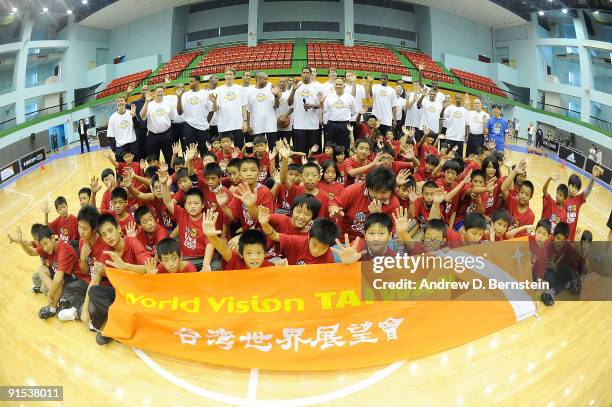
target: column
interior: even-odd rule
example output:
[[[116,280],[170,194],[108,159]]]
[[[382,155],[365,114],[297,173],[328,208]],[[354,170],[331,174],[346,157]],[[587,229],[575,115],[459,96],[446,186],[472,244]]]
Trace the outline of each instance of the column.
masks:
[[[354,4],[353,0],[344,0],[344,45],[348,47],[354,46]]]
[[[247,46],[252,47],[257,46],[258,40],[258,10],[259,0],[249,0],[248,20]]]
[[[588,32],[584,20],[583,14],[579,12],[579,17],[573,20],[577,39],[578,41],[578,51],[579,59],[582,90],[581,101],[581,121],[588,123],[590,123],[591,109],[591,97],[590,92],[594,85],[591,60],[588,47],[583,47],[584,41],[588,40]]]
[[[29,19],[24,21],[21,41],[23,45],[22,49],[17,53],[16,60],[16,66],[14,72],[14,81],[16,94],[18,96],[15,102],[15,110],[16,124],[23,123],[25,120],[25,100],[21,98],[25,91],[25,85],[28,56],[28,44],[30,40],[33,26],[33,20]]]

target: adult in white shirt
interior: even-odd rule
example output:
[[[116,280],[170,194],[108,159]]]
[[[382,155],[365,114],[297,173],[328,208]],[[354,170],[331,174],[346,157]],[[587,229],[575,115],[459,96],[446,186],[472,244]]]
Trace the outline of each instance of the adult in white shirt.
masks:
[[[152,155],[159,158],[160,150],[166,163],[170,163],[172,156],[172,146],[171,123],[175,118],[173,109],[170,103],[164,100],[164,85],[159,85],[155,88],[154,95],[149,92],[146,96],[146,100],[140,113],[142,120],[146,120],[147,126],[146,153],[147,157]]]
[[[277,87],[270,88],[268,85],[268,75],[261,71],[256,74],[256,87],[246,97],[245,104],[243,107],[243,117],[250,124],[249,141],[251,141],[257,136],[265,136],[268,142],[268,146],[274,146],[276,142],[277,125],[275,109],[278,108],[280,100],[280,89]]]
[[[211,100],[213,103],[213,108],[217,116],[219,136],[229,135],[232,139],[236,147],[242,148],[244,144],[244,133],[248,128],[248,123],[243,121],[242,114],[242,107],[244,104],[243,95],[243,91],[240,86],[234,84],[235,71],[232,67],[225,70],[225,84],[219,87],[212,93]]]
[[[311,67],[303,67],[301,73],[302,81],[295,80],[288,98],[288,105],[293,107],[293,146],[295,151],[307,153],[313,145],[320,144],[319,109],[319,102],[316,94],[321,93],[319,88],[320,84],[315,84],[312,80]]]
[[[396,137],[402,133],[401,129],[403,125],[402,119],[403,113],[407,108],[406,99],[401,95],[405,92],[402,86],[396,84],[395,88],[397,100],[396,107],[396,113],[395,117],[396,121],[396,125],[393,130]]]
[[[288,80],[286,77],[281,77],[278,82],[278,86],[281,92],[278,109],[276,109],[277,127],[277,139],[285,139],[289,142],[292,138],[292,118],[293,108],[290,107],[287,102],[291,92],[288,88]],[[282,125],[286,123],[286,127]],[[291,80],[294,78],[288,78]]]
[[[422,88],[418,82],[413,82],[413,90],[409,94],[406,101],[407,102],[406,107],[406,115],[404,124],[405,126],[418,128],[420,126],[421,116],[422,110],[417,108],[417,103],[420,98],[422,94]]]
[[[467,133],[467,121],[468,111],[465,107],[461,105],[461,95],[457,92],[455,95],[455,103],[448,105],[443,108],[442,115],[446,122],[446,129],[445,138],[451,149],[455,146],[457,146],[456,154],[460,157],[463,157],[464,143]]]
[[[388,86],[388,75],[385,73],[381,74],[380,84],[373,85],[373,76],[368,76],[366,84],[366,92],[369,97],[373,99],[373,103],[372,114],[381,122],[379,129],[383,135],[389,130],[395,129],[396,121],[396,110],[397,98],[395,90],[392,87]]]
[[[136,156],[138,152],[138,144],[133,122],[137,108],[136,104],[132,104],[130,110],[126,110],[127,97],[123,95],[119,95],[116,100],[117,110],[109,117],[107,132],[107,137],[115,140],[115,160],[119,162],[123,161],[123,154],[125,149],[128,149]]]
[[[440,130],[440,121],[441,119],[440,114],[442,110],[442,105],[436,101],[436,91],[432,88],[430,88],[428,94],[423,94],[417,103],[417,107],[422,110],[421,122],[419,127],[422,129],[425,127],[438,134]]]
[[[326,95],[322,94],[318,95],[319,102],[324,111],[327,115],[328,119],[325,143],[331,142],[337,145],[343,145],[348,152],[350,144],[348,126],[351,117],[357,113],[357,106],[354,97],[349,93],[345,92],[345,84],[343,78],[337,78],[334,85],[335,91]]]
[[[531,122],[528,127],[528,132],[527,130],[528,136],[527,145],[530,146],[531,146],[533,139],[534,134],[535,136],[535,127],[533,123],[534,122]]]
[[[346,82],[345,92],[351,93],[355,99],[357,109],[357,113],[351,117],[350,123],[356,133],[355,136],[356,139],[361,138],[359,131],[359,126],[357,126],[356,121],[358,115],[363,109],[363,100],[366,99],[366,93],[365,88],[362,84],[358,84],[356,75],[351,71],[347,71],[345,75],[345,84]]]
[[[218,136],[218,130],[216,113],[211,110],[208,115],[209,129],[209,136],[211,140]],[[217,75],[212,75],[209,79],[208,89],[209,94],[216,89],[219,79]]]
[[[252,73],[249,71],[245,71],[242,78],[242,83],[240,89],[244,98],[245,98],[256,88],[251,84],[252,78]]]
[[[488,129],[486,128],[486,124],[489,120],[489,116],[486,112],[482,110],[482,102],[477,97],[474,101],[474,110],[470,110],[468,113],[468,129],[469,133],[465,156],[468,156],[474,154],[478,154],[478,149],[484,145],[485,141],[485,135],[488,134]]]
[[[329,80],[327,82],[320,84],[321,92],[325,97],[330,94],[334,92],[335,85],[335,81],[337,77],[337,72],[334,67],[330,67],[328,71],[328,76]],[[322,117],[322,121],[325,131],[325,126],[329,120],[328,115],[325,111],[321,110]]]
[[[204,89],[200,89],[200,79],[198,75],[194,75],[190,77],[189,90],[179,97],[177,108],[178,114],[182,116],[186,123],[183,128],[183,136],[186,147],[196,142],[201,155],[207,150],[206,145],[209,141],[209,128],[208,115],[212,109],[212,104],[209,98],[209,93]]]
[[[595,160],[597,164],[602,164],[603,153],[602,152],[601,148],[598,146],[596,147]]]
[[[173,143],[180,141],[181,145],[184,146],[186,145],[184,140],[183,133],[185,122],[183,118],[178,112],[177,105],[178,107],[178,98],[177,94],[184,93],[185,83],[178,82],[174,88],[176,94],[168,94],[164,95],[164,100],[172,105],[173,111],[173,116],[174,118],[171,125],[171,131]]]

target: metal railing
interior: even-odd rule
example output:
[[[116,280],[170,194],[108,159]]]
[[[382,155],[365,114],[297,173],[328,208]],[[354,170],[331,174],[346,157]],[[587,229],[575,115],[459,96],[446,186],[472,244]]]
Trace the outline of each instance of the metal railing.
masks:
[[[581,120],[581,112],[573,110],[559,106],[538,102],[537,107],[542,110],[566,116],[574,119]]]
[[[54,106],[48,107],[31,112],[25,114],[25,122],[29,121],[39,117],[45,116],[67,110],[68,103],[59,104]]]
[[[16,117],[9,119],[2,122],[0,122],[0,130],[3,130],[12,127],[16,125]]]
[[[612,123],[609,122],[605,120],[592,116],[590,116],[590,123],[608,132],[612,133]]]

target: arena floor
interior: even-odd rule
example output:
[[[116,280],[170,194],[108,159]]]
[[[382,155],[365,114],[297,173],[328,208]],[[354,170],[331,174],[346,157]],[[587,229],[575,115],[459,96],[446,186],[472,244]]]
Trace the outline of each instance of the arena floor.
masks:
[[[492,335],[442,353],[415,360],[403,361],[373,369],[319,373],[271,373],[255,369],[239,370],[198,364],[145,353],[115,342],[103,347],[96,345],[94,336],[79,322],[61,322],[54,318],[44,321],[38,319],[37,312],[46,299],[31,293],[31,275],[39,260],[25,255],[16,245],[9,245],[5,235],[20,226],[28,237],[31,223],[44,221],[40,202],[62,195],[68,199],[70,213],[76,213],[78,206],[76,191],[108,166],[100,151],[82,155],[74,155],[51,161],[42,169],[37,169],[0,191],[0,250],[7,262],[0,271],[0,361],[0,377],[3,385],[64,385],[64,401],[44,404],[75,406],[172,406],[267,405],[290,406],[313,405],[345,406],[352,405],[383,406],[492,406],[610,406],[612,402],[612,346],[612,302],[558,302],[552,309],[538,305],[538,316],[523,321]],[[612,195],[597,183],[580,213],[579,227],[593,231],[594,241],[605,241],[608,237],[607,221],[612,203]],[[547,158],[512,151],[508,161],[528,160],[528,178],[534,182],[536,190],[531,206],[538,220],[541,211],[542,185],[550,173],[559,173],[565,181],[572,171]]]

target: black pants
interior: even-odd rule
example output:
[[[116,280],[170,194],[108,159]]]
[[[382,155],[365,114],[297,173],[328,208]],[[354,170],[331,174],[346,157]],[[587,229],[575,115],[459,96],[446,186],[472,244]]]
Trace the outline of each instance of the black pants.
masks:
[[[359,125],[358,127],[356,121],[351,121],[349,122],[353,129],[353,137],[355,141],[356,139],[361,138],[360,135]]]
[[[253,135],[253,139],[256,137],[260,136],[264,136],[266,137],[269,149],[272,150],[274,147],[278,139],[277,132],[271,132],[267,133],[263,133],[255,134]]]
[[[161,150],[163,156],[166,163],[170,163],[172,156],[172,141],[171,128],[162,133],[154,133],[150,131],[147,134],[146,153],[147,157],[150,156],[154,156],[159,159],[159,154]]]
[[[446,143],[448,143],[450,149],[451,149],[455,146],[457,146],[456,155],[458,157],[463,157],[463,148],[464,142],[462,141],[458,141],[445,139]]]
[[[328,121],[327,126],[327,132],[325,140],[326,143],[331,142],[337,145],[343,145],[347,152],[350,144],[349,137],[349,132],[347,126],[349,121]]]
[[[142,129],[138,128],[135,128],[135,133],[137,138],[136,143],[137,141],[139,155],[135,155],[134,160],[139,161],[142,159],[146,159],[147,145],[147,132],[148,132],[146,128]]]
[[[313,145],[320,143],[320,134],[321,134],[319,129],[307,130],[297,129],[293,129],[293,150],[300,152],[307,153]]]
[[[473,134],[469,134],[468,139],[466,150],[466,156],[468,156],[472,154],[478,154],[478,148],[484,146],[485,140],[485,139],[484,135],[480,134],[479,135]]]
[[[81,314],[83,305],[88,288],[88,283],[83,280],[79,279],[71,282],[64,285],[63,292],[62,296],[69,302],[71,306],[77,308],[77,314],[79,318]]]
[[[279,131],[275,134],[277,135],[277,140],[286,140],[289,144],[292,140],[293,132],[291,131]],[[270,148],[273,148],[271,145]]]
[[[198,150],[202,156],[208,150],[206,144],[209,140],[209,130],[200,130],[191,126],[187,123],[184,123],[183,132],[183,148],[185,148],[193,143],[198,144]]]
[[[572,277],[572,270],[568,267],[561,264],[557,264],[556,270],[547,270],[544,275],[544,280],[548,282],[550,286],[550,290],[554,291],[554,295],[558,295],[568,284]]]
[[[211,139],[219,135],[218,128],[217,126],[213,126],[211,125],[209,129],[209,136]]]
[[[183,149],[184,147],[185,149],[184,128],[187,124],[184,122],[178,123],[174,123],[174,121],[171,125],[172,139],[173,143],[180,142]]]
[[[134,157],[138,156],[140,154],[138,150],[138,143],[136,140],[135,142],[129,143],[119,147],[115,147],[115,160],[118,162],[123,162],[123,155],[125,150],[128,149],[133,153]]]
[[[116,139],[113,137],[109,137],[108,139],[111,150],[112,151],[115,153],[117,148],[116,145]],[[136,161],[136,156],[134,158]]]
[[[540,137],[536,136],[535,147],[537,148],[541,148],[543,145],[543,136]]]
[[[79,132],[80,146],[81,153],[84,153],[84,142],[86,146],[88,152],[90,152],[90,148],[88,138],[87,133],[82,134],[80,133]]]
[[[97,329],[101,330],[108,317],[108,310],[114,301],[115,299],[115,289],[111,286],[96,286],[89,287],[89,297],[90,301],[89,306],[89,312],[92,325]]]
[[[226,135],[231,135],[234,143],[234,146],[240,148],[241,150],[244,145],[244,142],[245,136],[241,129],[235,129],[237,130],[232,130],[218,133],[222,137]]]

